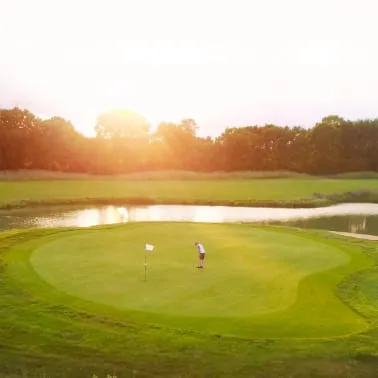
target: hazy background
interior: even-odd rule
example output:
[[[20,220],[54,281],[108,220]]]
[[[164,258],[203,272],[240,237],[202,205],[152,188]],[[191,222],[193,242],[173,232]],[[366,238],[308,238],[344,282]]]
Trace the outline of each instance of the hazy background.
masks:
[[[347,118],[377,117],[378,113],[378,82],[376,38],[378,34],[377,7],[374,0],[349,1],[345,0],[265,0],[257,1],[163,0],[107,1],[0,0],[1,9],[0,22],[1,47],[0,68],[0,107],[24,106],[41,117],[59,115],[72,121],[80,132],[91,136],[97,114],[114,108],[125,107],[141,113],[154,125],[160,121],[177,121],[185,117],[194,118],[200,127],[200,135],[219,135],[225,127],[268,123],[310,126],[327,114],[335,113]]]

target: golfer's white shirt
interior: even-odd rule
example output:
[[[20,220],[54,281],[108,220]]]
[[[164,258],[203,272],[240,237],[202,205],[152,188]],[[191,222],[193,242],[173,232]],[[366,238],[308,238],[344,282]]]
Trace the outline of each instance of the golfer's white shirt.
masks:
[[[201,245],[203,244],[198,244],[199,253],[204,254],[205,252],[205,250],[203,246]]]

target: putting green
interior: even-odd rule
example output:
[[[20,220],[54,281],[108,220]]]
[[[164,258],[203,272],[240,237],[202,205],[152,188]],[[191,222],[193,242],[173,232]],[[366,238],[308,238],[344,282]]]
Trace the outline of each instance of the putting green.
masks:
[[[360,331],[366,327],[365,321],[340,301],[334,292],[336,285],[350,273],[367,265],[366,258],[341,249],[335,243],[309,236],[305,232],[237,225],[166,223],[144,223],[97,230],[88,230],[60,233],[38,245],[30,254],[30,262],[40,277],[59,291],[82,299],[120,309],[134,320],[219,333],[240,334],[247,336],[316,336],[339,335]],[[201,240],[207,251],[204,270],[196,269],[197,255],[194,245],[194,240]],[[155,251],[148,255],[148,281],[144,283],[144,246],[146,242],[155,244]]]

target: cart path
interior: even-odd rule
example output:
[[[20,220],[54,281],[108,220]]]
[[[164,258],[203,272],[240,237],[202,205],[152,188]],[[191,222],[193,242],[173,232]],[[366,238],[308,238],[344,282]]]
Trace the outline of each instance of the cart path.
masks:
[[[332,233],[344,236],[352,237],[361,239],[372,240],[378,240],[378,236],[374,235],[364,234],[353,233],[345,232],[329,231]]]

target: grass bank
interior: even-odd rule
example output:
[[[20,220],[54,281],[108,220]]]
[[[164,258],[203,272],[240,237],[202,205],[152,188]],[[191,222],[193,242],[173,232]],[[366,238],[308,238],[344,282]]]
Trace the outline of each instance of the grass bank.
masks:
[[[72,173],[55,171],[33,170],[13,170],[9,171],[0,171],[0,180],[16,180],[20,181],[27,180],[108,180],[116,179],[129,180],[218,180],[248,179],[287,178],[317,179],[321,178],[342,179],[378,179],[378,172],[370,171],[338,173],[340,174],[318,175],[312,176],[312,175],[290,171],[240,171],[226,172],[222,171],[208,172],[180,171],[175,170],[169,171],[152,171],[115,175],[98,175],[79,173]]]
[[[312,178],[309,175],[290,171],[259,171],[211,172],[177,171],[152,171],[113,175],[99,175],[53,171],[27,170],[18,170],[16,171],[0,171],[0,180],[44,180],[57,179],[62,180],[67,179],[76,180],[100,180],[118,179],[127,180],[214,180],[243,179],[276,178]],[[370,172],[368,177],[364,178],[370,178]]]
[[[137,230],[142,224],[100,228],[96,231],[50,230],[12,231],[0,236],[0,366],[0,375],[12,377],[90,377],[94,374],[101,378],[109,374],[119,377],[344,377],[375,377],[378,359],[376,352],[378,345],[378,289],[376,278],[378,274],[378,257],[376,243],[320,232],[288,231],[250,226],[225,225],[221,230],[205,232],[202,236],[215,249],[208,259],[208,270],[198,274],[211,272],[211,261],[215,260],[217,243],[229,242],[227,248],[233,249],[235,243],[243,244],[249,236],[242,230],[249,230],[254,243],[256,264],[264,266],[260,259],[270,251],[280,255],[268,260],[269,268],[282,269],[280,265],[273,265],[279,260],[288,267],[298,265],[298,272],[314,267],[308,262],[316,257],[318,248],[312,249],[311,243],[323,243],[325,256],[318,255],[318,263],[326,263],[335,258],[335,269],[352,269],[335,275],[326,270],[312,283],[304,281],[299,297],[303,296],[302,310],[309,313],[302,319],[292,314],[290,318],[302,332],[302,337],[285,337],[285,325],[275,328],[282,333],[274,338],[260,338],[233,336],[220,332],[214,333],[206,330],[206,316],[201,323],[204,329],[192,327],[178,327],[170,322],[157,324],[142,322],[128,313],[68,294],[55,281],[48,284],[37,275],[35,269],[46,272],[56,265],[52,261],[57,243],[77,243],[78,253],[86,253],[89,258],[92,251],[97,258],[89,259],[92,264],[100,263],[102,269],[96,273],[96,268],[71,271],[80,283],[82,273],[92,272],[93,286],[97,281],[99,289],[112,283],[111,275],[100,261],[95,246],[84,251],[80,245],[88,235],[104,232],[104,236],[115,248],[110,257],[110,261],[118,255],[119,260],[121,230],[133,232],[134,236],[125,237],[124,242],[133,244],[144,240],[145,234]],[[320,300],[325,294],[324,310],[329,306],[329,299],[340,306],[332,318],[337,322],[347,313],[368,325],[368,330],[342,337],[304,338],[312,332],[311,326],[306,326],[303,322],[312,322],[321,333],[323,320],[321,311],[315,305],[318,291]],[[269,248],[263,254],[256,251],[274,242],[266,235],[270,232],[275,233],[278,242],[281,234],[286,242],[295,243],[295,237],[307,238],[308,243],[305,252],[308,259],[288,261],[295,257]],[[164,266],[179,246],[179,238],[170,246],[168,239],[162,237],[158,244],[165,241]],[[227,285],[227,280],[214,281],[218,276],[203,285],[211,296],[209,290],[223,284]],[[221,259],[217,264],[223,275],[231,272],[220,265],[230,253],[220,251]],[[235,254],[231,266],[237,266],[239,271],[245,266]],[[341,254],[349,256],[351,262],[339,266]],[[62,267],[58,281],[75,265]],[[175,288],[168,283],[162,291],[173,293]],[[273,303],[281,298],[273,293],[278,287],[272,285]],[[193,279],[193,290],[200,294],[201,288]],[[30,261],[33,251],[37,251],[37,261]],[[235,276],[232,282],[236,294],[238,281]],[[191,285],[184,285],[183,289],[187,295]],[[150,230],[158,238],[162,231]],[[160,225],[156,227],[167,227],[168,233],[172,225]],[[189,257],[183,249],[183,261]],[[164,252],[156,250],[156,258]],[[187,230],[197,235],[198,230]],[[218,304],[216,300],[211,302],[214,307]],[[272,328],[276,324],[271,318]],[[117,295],[124,295],[121,289]],[[158,300],[164,300],[164,294]]]
[[[315,178],[295,178],[223,179],[193,179],[189,180],[155,179],[154,180],[113,178],[101,179],[63,179],[27,180],[0,180],[0,208],[6,209],[29,206],[69,204],[135,204],[139,205],[162,204],[182,204],[277,207],[316,207],[345,202],[378,202],[378,179],[345,179]]]

